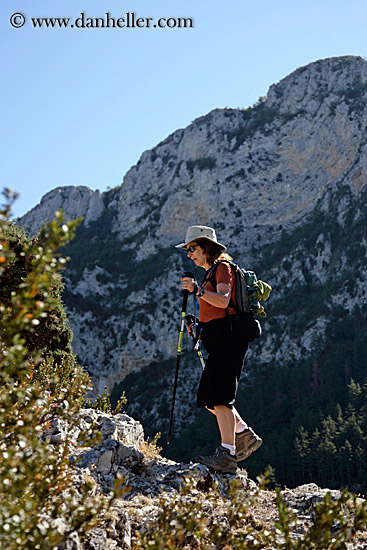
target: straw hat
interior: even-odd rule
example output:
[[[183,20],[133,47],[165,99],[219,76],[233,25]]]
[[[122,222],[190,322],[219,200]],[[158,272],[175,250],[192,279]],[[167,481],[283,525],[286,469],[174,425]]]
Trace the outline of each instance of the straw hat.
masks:
[[[187,245],[192,242],[204,239],[212,242],[216,244],[221,250],[226,250],[226,246],[225,246],[217,241],[215,230],[212,228],[204,226],[190,226],[187,231],[185,239],[185,242],[175,246],[177,248],[186,249]]]

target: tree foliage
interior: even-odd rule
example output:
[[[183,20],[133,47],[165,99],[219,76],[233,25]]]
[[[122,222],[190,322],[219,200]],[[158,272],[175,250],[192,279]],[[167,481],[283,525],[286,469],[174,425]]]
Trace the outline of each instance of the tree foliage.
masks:
[[[76,470],[68,461],[68,441],[55,446],[45,437],[46,430],[56,418],[68,422],[71,428],[76,425],[76,416],[90,382],[88,375],[76,362],[70,348],[71,334],[65,322],[60,296],[61,282],[59,273],[66,261],[56,252],[72,237],[77,221],[65,224],[61,213],[48,226],[43,228],[36,239],[28,239],[9,221],[12,193],[5,191],[7,202],[0,212],[0,278],[1,282],[0,315],[0,498],[0,547],[8,550],[51,549],[68,538],[71,533],[86,530],[92,525],[98,513],[106,503],[102,497],[91,496],[89,484],[79,478],[79,487],[72,482]]]
[[[42,357],[51,353],[58,358],[71,353],[72,332],[67,322],[61,299],[63,284],[57,268],[61,268],[67,260],[54,254],[51,262],[45,267],[45,271],[36,276],[36,272],[44,262],[44,255],[51,253],[56,242],[46,242],[50,237],[49,229],[44,228],[38,238],[29,239],[20,227],[8,221],[2,228],[3,253],[7,249],[7,260],[1,263],[0,282],[0,300],[1,306],[0,333],[5,344],[9,344],[8,337],[13,337],[9,330],[10,325],[16,326],[25,305],[24,300],[32,307],[32,311],[28,311],[23,318],[23,323],[28,325],[28,329],[22,332],[27,349],[30,354],[41,352]],[[66,244],[72,234],[72,226],[65,224],[59,219],[59,234],[52,237],[60,240],[60,246]],[[29,285],[28,294],[24,292],[25,284]],[[23,303],[19,300],[22,293]]]

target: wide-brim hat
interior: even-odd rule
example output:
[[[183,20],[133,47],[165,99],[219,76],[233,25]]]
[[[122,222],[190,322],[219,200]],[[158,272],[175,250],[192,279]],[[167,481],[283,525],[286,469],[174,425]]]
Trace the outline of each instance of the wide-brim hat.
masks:
[[[175,246],[178,248],[185,249],[190,242],[202,240],[207,240],[216,244],[221,250],[226,250],[226,246],[225,246],[217,241],[216,233],[214,229],[210,227],[204,226],[190,226],[187,231],[185,239],[185,242]]]

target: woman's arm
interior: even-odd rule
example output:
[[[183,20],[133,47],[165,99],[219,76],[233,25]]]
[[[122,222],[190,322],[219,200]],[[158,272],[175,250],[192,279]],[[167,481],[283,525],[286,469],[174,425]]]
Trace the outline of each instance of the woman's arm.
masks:
[[[227,308],[229,305],[231,294],[231,286],[227,284],[223,283],[219,283],[217,286],[217,292],[213,292],[209,291],[204,288],[205,293],[200,297],[205,301],[211,305],[221,308]]]

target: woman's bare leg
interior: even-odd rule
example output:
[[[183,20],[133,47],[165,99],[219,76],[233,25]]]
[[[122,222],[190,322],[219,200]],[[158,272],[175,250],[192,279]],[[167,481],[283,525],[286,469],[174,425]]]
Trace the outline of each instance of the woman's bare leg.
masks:
[[[215,407],[215,412],[221,436],[221,441],[225,444],[235,446],[235,416],[232,410],[225,406],[220,405]]]

